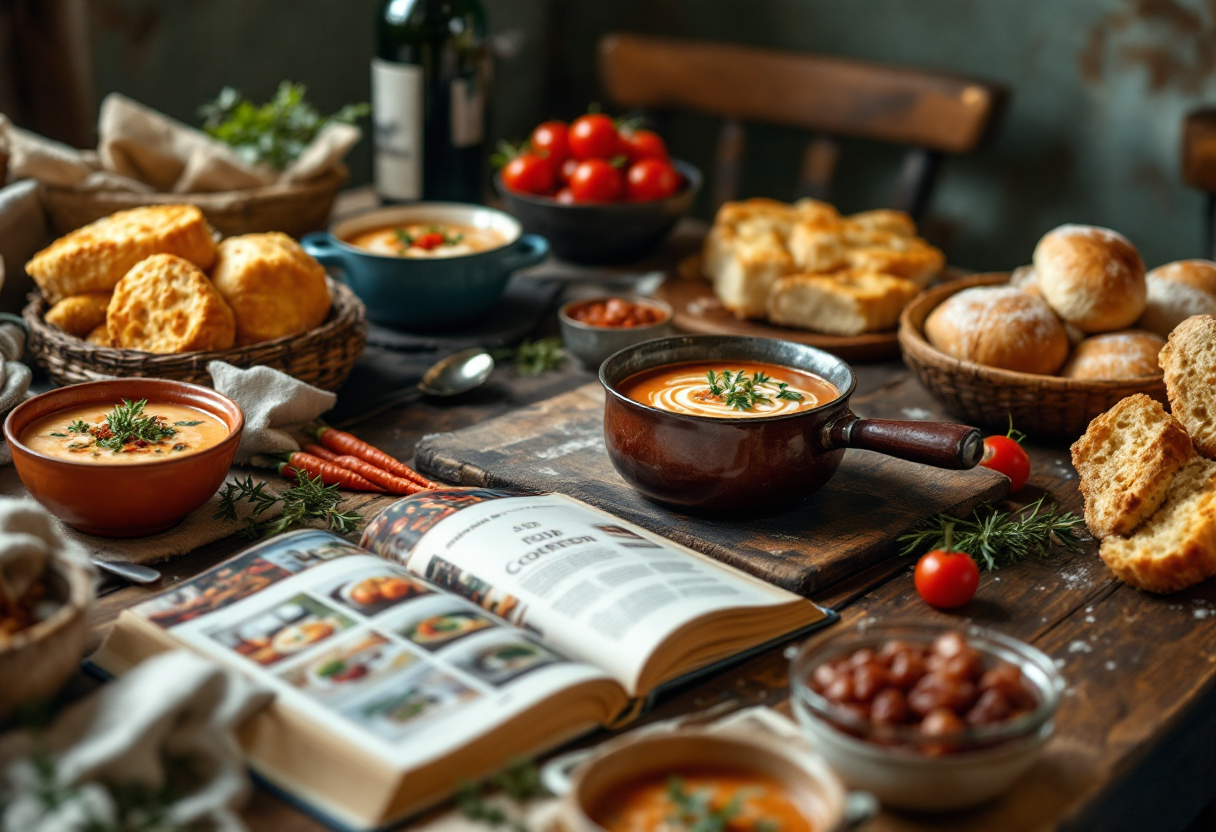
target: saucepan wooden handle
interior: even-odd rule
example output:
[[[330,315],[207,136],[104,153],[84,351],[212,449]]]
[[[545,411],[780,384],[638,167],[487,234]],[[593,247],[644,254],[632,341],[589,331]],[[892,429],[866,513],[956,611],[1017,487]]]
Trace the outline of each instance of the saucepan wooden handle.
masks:
[[[853,448],[873,451],[915,462],[950,469],[969,469],[975,467],[983,457],[983,442],[979,431],[972,427],[951,423],[862,419],[850,413],[830,424],[826,429],[825,442],[830,449]]]

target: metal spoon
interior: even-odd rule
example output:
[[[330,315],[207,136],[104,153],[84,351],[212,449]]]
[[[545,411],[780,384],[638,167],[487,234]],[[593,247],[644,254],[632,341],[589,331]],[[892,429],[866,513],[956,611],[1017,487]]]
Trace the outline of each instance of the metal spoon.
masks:
[[[495,362],[490,353],[481,348],[471,348],[450,355],[438,361],[428,369],[418,384],[404,389],[382,400],[370,410],[336,425],[340,428],[349,427],[387,410],[425,395],[440,397],[448,397],[467,392],[485,383],[495,368]]]
[[[158,582],[162,576],[160,572],[153,568],[133,563],[118,561],[107,561],[94,558],[90,560],[97,568],[135,584],[150,584]]]

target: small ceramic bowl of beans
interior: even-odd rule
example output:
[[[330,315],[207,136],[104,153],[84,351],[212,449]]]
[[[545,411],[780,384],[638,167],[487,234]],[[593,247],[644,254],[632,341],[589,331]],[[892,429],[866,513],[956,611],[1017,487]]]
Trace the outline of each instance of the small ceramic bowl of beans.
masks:
[[[670,335],[673,311],[669,305],[656,299],[630,295],[576,300],[564,305],[559,311],[559,322],[564,343],[567,349],[591,369],[597,369],[607,357],[622,349],[644,341]]]
[[[930,625],[874,626],[837,633],[806,643],[792,662],[790,677],[793,708],[810,742],[850,786],[870,792],[888,806],[931,811],[965,808],[984,802],[1009,788],[1034,762],[1054,728],[1054,718],[1064,683],[1051,659],[1032,646],[1000,634],[974,627],[962,629]]]

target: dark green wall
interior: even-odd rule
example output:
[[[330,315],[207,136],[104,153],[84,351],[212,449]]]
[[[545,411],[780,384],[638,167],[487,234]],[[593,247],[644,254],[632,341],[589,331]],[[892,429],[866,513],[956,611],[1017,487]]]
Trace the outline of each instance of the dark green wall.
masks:
[[[1203,0],[666,0],[485,0],[492,29],[514,56],[500,60],[492,123],[496,135],[519,138],[542,116],[573,116],[598,95],[595,80],[595,41],[605,31],[623,29],[818,52],[952,71],[1006,83],[1015,91],[1001,136],[982,154],[948,162],[932,211],[928,233],[945,244],[952,261],[977,268],[1007,268],[1026,261],[1039,235],[1061,221],[1108,224],[1132,237],[1150,265],[1203,253],[1202,198],[1182,185],[1178,174],[1181,118],[1186,111],[1216,97],[1216,23]],[[195,107],[227,83],[264,98],[283,77],[306,82],[317,105],[329,111],[350,100],[366,100],[375,0],[92,0],[95,75],[99,95],[115,89],[190,121]],[[804,137],[784,128],[753,129],[744,176],[745,193],[790,198]],[[901,155],[889,148],[846,141],[837,202],[848,211],[884,203]],[[682,115],[671,120],[669,138],[675,153],[707,168],[717,127],[708,119]],[[365,145],[351,159],[354,182],[367,182],[370,170]]]

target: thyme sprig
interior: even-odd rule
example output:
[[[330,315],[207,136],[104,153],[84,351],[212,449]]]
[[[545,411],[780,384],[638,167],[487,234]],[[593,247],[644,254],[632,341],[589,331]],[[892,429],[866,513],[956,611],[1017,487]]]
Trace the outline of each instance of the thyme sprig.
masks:
[[[426,234],[435,233],[441,234],[445,245],[456,245],[463,241],[463,233],[455,233],[436,225],[424,226],[422,233],[415,235],[410,233],[403,228],[394,228],[394,235],[403,248],[408,248],[414,245],[415,241]]]
[[[237,503],[246,503],[252,507],[249,515],[243,519],[241,534],[247,538],[270,537],[319,521],[328,529],[346,535],[356,531],[361,517],[356,511],[343,512],[338,509],[342,499],[337,485],[325,486],[321,477],[310,478],[306,473],[301,472],[295,485],[286,488],[279,494],[267,491],[267,483],[263,481],[255,485],[252,476],[227,483],[220,493],[220,503],[214,518],[238,521]],[[263,514],[280,504],[283,512],[275,518],[263,520]]]
[[[127,443],[137,440],[154,443],[162,439],[171,437],[177,433],[176,429],[168,425],[162,417],[142,415],[147,402],[146,398],[136,402],[124,399],[122,405],[116,405],[114,409],[107,417],[105,425],[109,430],[96,432],[96,445],[119,453]]]
[[[690,791],[681,777],[671,776],[667,784],[667,796],[676,811],[668,820],[672,826],[692,832],[726,832],[731,821],[741,814],[748,789],[738,789],[727,802],[715,808],[713,804],[713,791],[709,789]],[[753,832],[779,832],[781,826],[774,819],[760,818],[753,823]]]
[[[904,544],[901,555],[916,554],[949,545],[954,551],[966,552],[979,561],[990,571],[1026,559],[1046,559],[1055,547],[1070,551],[1080,551],[1081,542],[1076,529],[1084,520],[1071,512],[1063,512],[1057,504],[1045,505],[1047,494],[1043,494],[1038,500],[1015,512],[1000,511],[989,503],[980,504],[970,519],[964,520],[942,513],[932,518],[922,527],[899,537],[897,541]]]
[[[84,434],[89,432],[90,426],[86,421],[78,419],[71,423],[67,428],[68,433]]]
[[[772,404],[773,400],[761,385],[776,386],[775,398],[795,401],[803,399],[802,394],[790,389],[788,384],[783,382],[775,382],[764,372],[755,372],[750,377],[742,370],[736,371],[724,370],[719,374],[712,370],[707,373],[710,394],[721,398],[724,404],[736,410],[751,410],[758,404]]]

